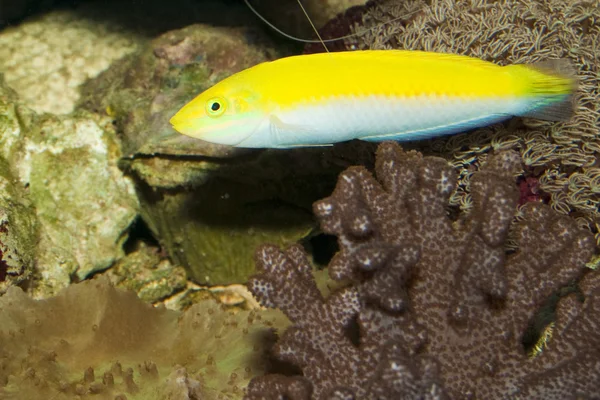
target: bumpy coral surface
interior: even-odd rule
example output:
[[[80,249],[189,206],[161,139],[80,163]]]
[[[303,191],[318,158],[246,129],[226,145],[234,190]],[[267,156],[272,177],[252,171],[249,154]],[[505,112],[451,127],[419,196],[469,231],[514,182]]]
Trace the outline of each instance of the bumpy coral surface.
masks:
[[[293,399],[318,399],[476,398],[481,399],[522,398],[591,398],[600,391],[595,365],[600,358],[598,350],[598,274],[584,268],[594,252],[594,238],[570,219],[539,203],[529,203],[521,208],[517,222],[511,226],[519,198],[516,176],[522,169],[516,152],[504,152],[489,157],[482,170],[474,174],[470,185],[473,205],[469,213],[453,220],[447,209],[456,181],[455,171],[445,160],[402,151],[397,144],[385,143],[378,148],[375,179],[364,167],[352,167],[341,175],[333,195],[315,204],[314,209],[324,231],[337,236],[341,248],[329,265],[330,277],[347,282],[349,286],[324,299],[316,289],[305,254],[296,246],[283,252],[268,244],[257,251],[257,261],[260,272],[248,285],[264,306],[281,308],[293,323],[276,346],[275,355],[301,368],[304,378],[273,376],[253,380],[248,392],[249,399],[276,398],[276,393],[287,393]],[[537,351],[532,351],[525,337],[553,294],[582,277],[583,302],[573,293],[559,300],[552,324],[544,324],[546,340],[537,341]],[[509,236],[517,250],[507,250]]]
[[[338,36],[340,31],[334,26],[345,26],[347,31],[359,33],[358,37],[345,42],[345,49],[360,48],[386,49],[393,48],[434,51],[470,55],[500,64],[529,63],[556,58],[568,59],[576,66],[579,89],[577,93],[575,115],[568,123],[554,123],[528,119],[516,119],[508,123],[418,145],[422,150],[448,158],[460,172],[458,192],[451,197],[452,203],[467,209],[473,205],[469,189],[470,177],[491,151],[510,148],[518,151],[525,165],[525,175],[539,180],[539,188],[543,196],[539,199],[549,203],[553,209],[563,214],[569,214],[578,220],[578,225],[590,228],[600,242],[599,228],[600,214],[600,169],[596,163],[600,148],[600,40],[600,3],[596,0],[482,0],[463,2],[450,0],[410,1],[385,0],[371,2],[366,6],[337,22],[324,31],[325,36]],[[358,12],[362,12],[362,23],[356,23]],[[313,51],[323,51],[317,46],[312,46]]]
[[[236,314],[226,311],[213,301],[206,301],[193,305],[184,313],[151,306],[139,300],[135,294],[112,287],[104,277],[73,285],[51,298],[35,301],[17,288],[11,288],[0,300],[0,397],[4,399],[199,399],[233,399],[241,397],[243,389],[251,377],[264,371],[264,349],[271,339],[270,326],[285,320],[281,315],[254,311],[241,311]]]

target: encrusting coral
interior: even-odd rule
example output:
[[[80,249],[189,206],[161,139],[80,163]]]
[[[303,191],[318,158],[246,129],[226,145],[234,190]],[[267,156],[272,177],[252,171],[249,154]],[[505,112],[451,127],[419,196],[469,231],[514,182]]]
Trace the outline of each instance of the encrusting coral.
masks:
[[[469,189],[470,176],[480,166],[491,151],[503,149],[514,149],[519,152],[525,165],[525,176],[539,182],[539,189],[544,195],[541,199],[549,203],[553,209],[563,214],[569,214],[578,220],[578,225],[590,228],[600,244],[600,170],[596,160],[600,152],[600,26],[600,3],[596,0],[485,0],[465,1],[443,0],[379,0],[340,16],[321,32],[324,38],[340,36],[347,33],[358,33],[358,37],[348,39],[332,50],[356,49],[399,49],[424,50],[469,55],[500,64],[530,63],[557,58],[568,59],[575,65],[579,84],[574,117],[566,123],[556,123],[527,119],[515,119],[510,122],[439,140],[418,143],[420,150],[447,158],[459,171],[459,189],[451,198],[452,203],[466,210],[473,204]],[[309,51],[323,51],[322,46],[311,45]]]
[[[522,169],[519,155],[511,150],[491,155],[481,170],[473,174],[470,187],[473,205],[468,213],[451,219],[448,204],[456,183],[456,171],[443,159],[404,151],[395,143],[383,143],[378,149],[374,177],[364,167],[351,167],[341,175],[333,195],[314,204],[314,210],[325,233],[337,235],[340,249],[329,265],[329,276],[348,285],[324,299],[312,279],[308,258],[298,245],[283,251],[272,245],[264,245],[256,253],[258,273],[248,284],[263,306],[280,308],[293,322],[274,348],[274,355],[302,369],[303,377],[269,375],[253,379],[247,391],[247,399],[274,399],[285,393],[290,399],[468,399],[533,398],[558,399],[592,398],[600,389],[596,364],[600,357],[599,274],[584,267],[596,249],[592,235],[578,227],[573,220],[538,202],[522,206],[514,219],[520,194],[515,179]],[[526,336],[552,297],[581,278],[580,295],[574,292],[558,299],[552,323],[543,327],[553,335],[527,344]],[[509,238],[517,250],[508,249]]]
[[[280,314],[271,314],[260,311],[229,312],[213,301],[201,301],[182,313],[146,304],[133,293],[114,288],[106,278],[98,278],[69,286],[56,296],[43,300],[33,300],[18,287],[11,287],[0,300],[0,398],[5,399],[136,399],[240,399],[244,387],[253,375],[264,373],[266,366],[263,355],[272,338],[271,326],[277,326],[286,319]]]

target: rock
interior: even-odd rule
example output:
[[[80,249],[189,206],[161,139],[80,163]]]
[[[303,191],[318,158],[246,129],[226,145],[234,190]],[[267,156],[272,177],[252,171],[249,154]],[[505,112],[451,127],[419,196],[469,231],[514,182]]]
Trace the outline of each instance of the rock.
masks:
[[[35,212],[27,195],[26,190],[16,183],[9,166],[4,159],[0,159],[0,294],[4,293],[10,286],[19,285],[26,282],[34,273],[35,247],[37,235],[37,221],[35,217]],[[0,121],[0,132],[2,132],[2,125]]]
[[[27,194],[27,200],[35,210],[37,225],[35,241],[36,272],[41,279],[35,287],[35,296],[44,297],[69,284],[73,275],[82,280],[91,273],[108,267],[117,259],[123,256],[122,244],[127,238],[126,230],[137,215],[138,203],[131,179],[124,176],[117,166],[121,153],[110,120],[83,111],[69,116],[38,115],[17,103],[13,96],[1,94],[9,92],[0,84],[0,159],[6,160],[15,185]],[[20,217],[24,220],[30,219],[24,214]]]
[[[135,50],[145,38],[109,20],[82,15],[74,10],[57,10],[28,20],[22,23],[0,31],[0,70],[6,74],[7,83],[16,90],[24,103],[37,112],[48,112],[58,114],[66,114],[72,111],[79,96],[78,86],[86,80],[95,76],[105,69],[114,61]]]
[[[144,0],[143,7],[136,0],[106,0],[100,1],[71,1],[68,7],[57,8],[40,15],[31,16],[21,23],[0,30],[0,70],[6,74],[7,83],[16,90],[24,104],[38,112],[48,112],[56,114],[69,114],[80,99],[79,85],[103,72],[115,61],[142,48],[151,39],[167,31],[202,21],[215,25],[238,26],[254,21],[256,26],[260,23],[243,4],[233,4],[219,0],[181,0],[169,6],[162,0]],[[7,7],[23,6],[23,10],[33,2],[35,7],[28,9],[28,14],[55,0],[0,0],[0,27],[8,14]]]
[[[151,247],[145,244],[140,244],[138,249],[121,259],[111,268],[105,274],[116,287],[134,291],[142,301],[149,303],[156,303],[170,296],[186,287],[186,272],[182,267],[176,266],[171,264],[168,259],[161,257],[156,248]]]
[[[142,203],[141,216],[175,265],[184,265],[193,281],[205,285],[243,283],[253,271],[253,253],[256,246],[266,240],[288,245],[307,235],[314,227],[311,209],[312,201],[327,193],[333,186],[338,168],[327,168],[326,156],[331,150],[312,149],[286,152],[254,151],[210,144],[178,134],[169,125],[168,120],[180,107],[200,92],[233,73],[281,55],[270,41],[255,28],[223,28],[197,24],[159,36],[146,49],[119,62],[84,87],[81,107],[98,112],[109,112],[121,134],[124,154],[128,156],[120,165],[138,181],[138,195]]]

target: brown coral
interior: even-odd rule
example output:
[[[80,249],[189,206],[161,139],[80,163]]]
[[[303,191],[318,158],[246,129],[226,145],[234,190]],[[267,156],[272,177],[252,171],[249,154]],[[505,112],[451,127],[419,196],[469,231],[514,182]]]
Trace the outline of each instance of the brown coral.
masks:
[[[421,357],[418,364],[408,358],[423,343],[424,335],[420,328],[402,315],[389,316],[377,308],[361,305],[359,288],[353,287],[339,291],[325,301],[319,292],[311,274],[309,261],[300,246],[293,246],[283,253],[273,245],[264,245],[257,252],[257,268],[263,273],[249,281],[249,287],[263,305],[282,309],[294,324],[284,334],[274,350],[278,357],[302,368],[303,374],[312,384],[313,398],[321,399],[366,398],[415,398],[428,393],[435,393],[435,398],[444,398],[437,383],[437,366],[434,360]],[[308,399],[311,392],[303,379],[295,379],[279,376],[269,376],[253,381],[247,395],[253,399],[273,399],[285,392],[292,399]],[[348,327],[356,317],[360,328],[361,342],[359,346],[353,344],[347,333]],[[393,339],[402,343],[402,347],[392,344],[388,347],[383,345]],[[399,382],[395,385],[389,385],[395,380]]]
[[[531,359],[523,337],[551,295],[583,276],[594,249],[593,237],[577,227],[572,219],[556,214],[546,205],[532,202],[522,207],[518,222],[511,227],[519,196],[514,175],[522,168],[517,153],[507,151],[489,158],[484,168],[474,174],[470,184],[473,206],[469,213],[453,221],[448,215],[448,203],[456,181],[454,170],[442,159],[402,151],[397,144],[385,143],[378,148],[375,178],[363,167],[352,167],[342,174],[332,196],[316,203],[314,208],[324,232],[337,235],[341,249],[329,265],[332,278],[350,280],[351,285],[323,300],[310,279],[308,263],[296,247],[283,253],[267,245],[256,254],[260,273],[249,285],[264,305],[281,308],[295,324],[283,336],[275,349],[276,355],[301,367],[304,375],[313,385],[314,398],[383,399],[412,398],[497,398],[590,398],[600,390],[594,363],[599,359],[597,326],[600,315],[596,305],[600,281],[595,273],[586,275],[581,285],[586,302],[580,303],[573,293],[557,302],[554,335],[540,355]],[[359,323],[359,339],[354,342],[347,336],[353,320]],[[249,398],[261,398],[254,389],[264,384],[260,377],[250,384]],[[510,235],[517,247],[516,252],[505,249]]]

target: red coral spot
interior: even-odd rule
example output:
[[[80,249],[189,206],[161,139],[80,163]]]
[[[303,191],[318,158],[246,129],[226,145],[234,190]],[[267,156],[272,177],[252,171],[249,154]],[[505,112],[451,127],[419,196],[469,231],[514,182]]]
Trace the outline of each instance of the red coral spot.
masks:
[[[543,202],[542,195],[539,188],[539,181],[537,177],[529,176],[530,177],[521,178],[518,184],[520,192],[519,205],[525,204],[529,202]]]
[[[8,269],[8,265],[4,259],[3,258],[4,255],[1,249],[0,252],[0,282],[1,282],[5,281]],[[2,245],[0,242],[0,246]]]

